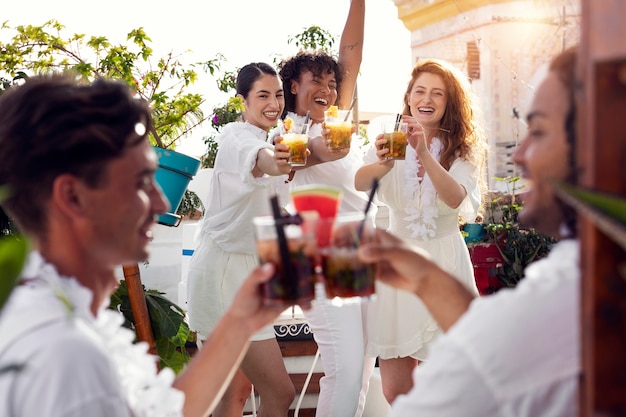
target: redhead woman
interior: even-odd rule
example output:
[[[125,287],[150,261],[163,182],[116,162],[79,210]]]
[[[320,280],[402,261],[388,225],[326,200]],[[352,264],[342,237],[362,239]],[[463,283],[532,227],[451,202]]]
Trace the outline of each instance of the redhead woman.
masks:
[[[459,229],[459,215],[473,222],[481,202],[481,173],[486,147],[486,141],[478,121],[478,112],[467,77],[449,63],[438,60],[428,60],[415,64],[404,96],[403,121],[408,123],[409,139],[405,160],[386,160],[389,147],[382,134],[377,137],[375,144],[366,156],[366,163],[355,174],[355,188],[364,191],[369,189],[374,178],[379,180],[378,198],[389,207],[389,231],[412,244],[426,249],[439,264],[477,294],[469,252]],[[412,386],[412,372],[419,362],[427,359],[429,348],[441,331],[418,297],[377,282],[377,297],[368,314],[368,334],[367,355],[378,356],[384,395],[390,405],[399,394],[407,393]]]

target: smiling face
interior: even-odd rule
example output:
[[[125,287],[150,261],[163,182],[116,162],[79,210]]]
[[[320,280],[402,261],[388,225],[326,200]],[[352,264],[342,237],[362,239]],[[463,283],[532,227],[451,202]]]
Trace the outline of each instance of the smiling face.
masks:
[[[95,188],[84,185],[80,194],[83,201],[84,213],[81,230],[88,256],[98,259],[102,265],[113,266],[147,260],[149,253],[147,248],[152,236],[151,229],[155,220],[155,215],[169,211],[169,205],[155,181],[154,175],[157,165],[156,153],[145,139],[138,144],[126,150],[122,157],[116,159],[107,164],[103,176],[103,183]]]
[[[435,128],[440,126],[440,123],[445,113],[447,104],[447,93],[444,81],[441,76],[427,72],[423,72],[418,75],[406,96],[406,100],[412,116],[421,124],[425,127]]]
[[[278,75],[263,74],[256,79],[246,97],[242,97],[244,101],[245,109],[243,116],[245,121],[267,131],[275,126],[284,108],[285,103],[282,84]]]
[[[528,132],[522,143],[513,155],[513,161],[521,170],[521,176],[529,186],[529,190],[523,197],[524,206],[519,216],[520,222],[551,236],[559,237],[559,228],[563,220],[563,212],[550,183],[553,180],[566,180],[571,170],[569,159],[569,145],[567,139],[565,127],[565,120],[570,106],[568,93],[564,85],[554,72],[550,72],[537,90],[527,115],[528,125]]]
[[[324,120],[324,111],[334,104],[337,98],[337,82],[334,72],[323,72],[317,75],[310,71],[303,71],[297,81],[292,81],[291,89],[291,93],[296,96],[296,113],[300,115],[305,115],[309,110],[312,119],[316,121]]]

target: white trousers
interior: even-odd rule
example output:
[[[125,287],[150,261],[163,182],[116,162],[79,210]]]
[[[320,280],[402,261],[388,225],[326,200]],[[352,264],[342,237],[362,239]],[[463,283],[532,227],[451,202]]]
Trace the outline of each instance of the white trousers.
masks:
[[[303,312],[308,321],[319,349],[325,375],[320,380],[320,392],[317,406],[316,417],[361,417],[364,407],[370,379],[375,363],[375,358],[365,358],[365,347],[366,337],[365,330],[367,303],[355,303],[338,306],[314,300],[310,309]]]

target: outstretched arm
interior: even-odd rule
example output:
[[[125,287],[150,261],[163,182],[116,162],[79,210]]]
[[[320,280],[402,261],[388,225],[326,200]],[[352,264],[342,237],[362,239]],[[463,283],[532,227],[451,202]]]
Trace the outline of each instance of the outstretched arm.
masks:
[[[351,0],[348,16],[342,33],[340,42],[338,62],[343,72],[343,79],[338,92],[337,106],[341,109],[346,109],[350,107],[355,90],[356,82],[362,60],[364,33],[365,5],[365,0]]]
[[[264,148],[257,153],[257,160],[252,172],[253,176],[258,178],[266,174],[272,176],[277,176],[287,174],[291,171],[292,167],[288,164],[287,160],[289,157],[289,146],[282,144],[283,138],[279,136],[275,139],[274,149]]]
[[[377,279],[399,289],[413,293],[419,297],[444,332],[448,331],[467,310],[474,297],[470,291],[459,281],[438,266],[430,257],[426,251],[410,247],[400,239],[382,230],[376,230],[379,243],[363,245],[359,250],[359,257],[364,261],[370,263],[376,263],[377,271]]]

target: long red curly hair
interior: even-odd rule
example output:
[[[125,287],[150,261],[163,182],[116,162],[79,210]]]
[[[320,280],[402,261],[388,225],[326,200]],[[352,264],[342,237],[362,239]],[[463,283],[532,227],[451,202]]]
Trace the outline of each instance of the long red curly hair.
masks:
[[[447,100],[447,105],[440,124],[441,130],[437,135],[443,145],[440,162],[447,171],[458,156],[474,163],[481,171],[486,157],[487,145],[486,137],[479,120],[479,111],[468,78],[464,76],[460,70],[445,61],[434,59],[419,61],[413,68],[410,81],[405,92],[403,114],[411,115],[408,99],[414,84],[418,77],[424,73],[430,73],[441,77],[446,88]]]

